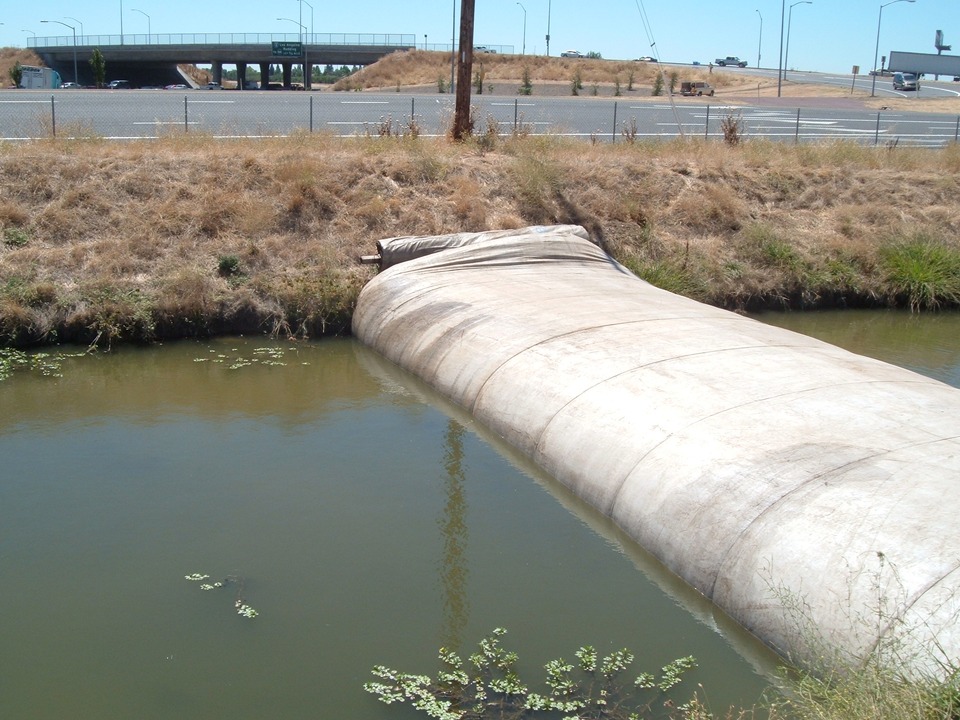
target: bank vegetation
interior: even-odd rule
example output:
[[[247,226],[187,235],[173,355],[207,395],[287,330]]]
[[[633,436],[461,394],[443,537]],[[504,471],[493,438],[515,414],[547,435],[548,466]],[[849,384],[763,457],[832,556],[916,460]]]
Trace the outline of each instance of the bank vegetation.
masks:
[[[107,343],[242,332],[304,337],[347,332],[356,295],[376,269],[358,264],[357,256],[373,252],[377,238],[513,228],[554,223],[580,224],[619,261],[650,282],[701,301],[734,310],[871,306],[908,307],[919,310],[960,307],[960,149],[864,148],[851,144],[797,146],[753,140],[735,146],[703,141],[587,143],[546,136],[508,136],[490,125],[465,145],[408,135],[343,139],[314,133],[264,140],[218,141],[202,134],[174,135],[160,140],[113,143],[94,138],[0,145],[0,344],[20,346],[48,342]]]

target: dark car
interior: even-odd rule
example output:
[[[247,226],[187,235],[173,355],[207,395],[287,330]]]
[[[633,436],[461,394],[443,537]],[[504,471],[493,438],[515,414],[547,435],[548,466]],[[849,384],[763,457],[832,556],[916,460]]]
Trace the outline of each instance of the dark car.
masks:
[[[129,80],[113,80],[108,83],[107,88],[110,89],[130,89],[133,87]]]

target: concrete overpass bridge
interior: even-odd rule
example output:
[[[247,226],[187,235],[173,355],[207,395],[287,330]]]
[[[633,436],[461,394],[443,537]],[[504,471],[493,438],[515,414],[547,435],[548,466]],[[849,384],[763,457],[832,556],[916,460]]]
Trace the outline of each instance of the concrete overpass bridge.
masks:
[[[269,77],[269,65],[282,65],[285,86],[289,86],[293,65],[336,65],[361,66],[371,64],[389,53],[416,48],[415,34],[298,34],[244,33],[227,34],[90,35],[29,38],[27,46],[38,54],[47,65],[57,70],[65,81],[76,78],[83,84],[93,84],[94,80],[89,61],[95,48],[99,49],[106,61],[107,79],[128,79],[135,85],[156,85],[181,82],[175,67],[180,64],[211,64],[214,81],[221,82],[224,65],[236,65],[239,89],[243,89],[247,66],[258,64],[262,78]],[[306,72],[304,81],[309,82],[310,73]]]

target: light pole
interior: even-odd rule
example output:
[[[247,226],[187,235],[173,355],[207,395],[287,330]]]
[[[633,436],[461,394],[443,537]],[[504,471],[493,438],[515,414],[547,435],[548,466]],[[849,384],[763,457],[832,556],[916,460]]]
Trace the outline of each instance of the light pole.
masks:
[[[799,4],[813,4],[812,0],[799,0],[790,5],[788,16],[786,46],[784,57],[784,76],[785,78],[789,67],[788,59],[789,51],[790,31],[792,16],[792,8]]]
[[[80,34],[82,40],[84,38],[84,34],[83,23],[77,19],[70,16],[65,16],[65,19],[69,19],[74,21],[77,22],[80,28]]]
[[[522,3],[518,2],[516,4],[522,8],[523,12],[523,19],[524,17],[523,26],[523,37],[522,54],[525,55],[525,48],[526,26],[526,21],[527,15],[526,10]]]
[[[124,43],[123,16],[123,4],[122,0],[120,0],[120,44],[123,45]]]
[[[60,24],[71,29],[73,36],[73,48],[74,80],[79,86],[78,75],[77,54],[76,33],[76,29],[75,27],[63,22],[54,20],[41,20],[40,23],[53,23]]]
[[[549,58],[550,54],[550,28],[551,6],[551,0],[548,0],[548,18],[546,38],[546,54]]]
[[[780,45],[778,65],[778,85],[777,96],[781,97],[782,74],[783,62],[784,38],[785,5],[785,0],[782,0],[781,7],[781,26]]]
[[[304,61],[303,73],[304,89],[311,89],[312,72],[308,70],[309,64],[308,57],[307,42],[303,42],[302,37],[303,47],[303,63]],[[310,34],[312,37],[314,30],[314,21],[313,6],[306,0],[297,0],[300,4],[300,15],[301,27],[305,34],[306,30],[302,23],[302,8],[303,4],[307,4],[311,12],[311,17]]]
[[[456,6],[457,0],[453,0],[452,24],[451,47],[451,64],[450,87],[450,93],[455,94],[455,63],[457,54],[456,35]]]
[[[143,11],[138,9],[132,8],[130,12],[135,12],[139,13],[143,15],[147,18],[148,24],[147,44],[150,44],[151,26],[151,19],[149,15]]]
[[[758,8],[756,11],[759,17],[760,21],[760,26],[758,44],[758,53],[757,68],[760,69],[761,56],[762,40],[763,22],[763,18]]]
[[[916,0],[890,0],[892,1],[880,5],[878,19],[878,25],[876,41],[874,64],[872,69],[873,73],[872,78],[871,97],[875,97],[875,93],[877,66],[877,59],[879,52],[880,33],[882,18],[882,11],[884,7],[900,2],[908,2],[912,3]]]
[[[296,20],[288,18],[277,18],[278,21],[286,21],[291,22],[295,24],[300,28],[300,32],[301,42],[302,43],[303,32],[305,31],[305,27],[300,23]],[[306,89],[306,83],[305,70],[304,73],[304,86]],[[269,74],[266,80],[269,81]],[[261,84],[263,81],[261,79]],[[263,85],[260,86],[263,87]]]

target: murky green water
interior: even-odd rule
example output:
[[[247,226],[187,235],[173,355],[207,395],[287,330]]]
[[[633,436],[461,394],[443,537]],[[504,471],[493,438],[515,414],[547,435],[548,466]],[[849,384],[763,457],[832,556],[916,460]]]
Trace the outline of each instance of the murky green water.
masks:
[[[812,336],[859,354],[875,358],[913,370],[956,387],[960,387],[960,313],[914,314],[902,311],[850,310],[820,312],[766,313],[755,316],[758,320]]]
[[[690,684],[702,683],[713,706],[756,702],[774,658],[620,536],[615,529],[421,386],[350,340],[295,344],[235,339],[204,343],[179,343],[65,360],[59,378],[19,372],[0,386],[0,718],[26,718],[408,718],[410,711],[382,705],[360,689],[379,662],[410,672],[435,673],[437,648],[445,644],[467,652],[496,625],[509,628],[506,645],[519,652],[531,679],[539,681],[541,663],[593,643],[602,652],[626,646],[638,652],[637,669],[655,669],[678,656],[692,654],[701,662]],[[244,578],[242,600],[261,613],[254,619],[239,617],[234,607],[236,585],[208,592],[183,577],[195,572]]]
[[[301,344],[231,340],[123,350],[63,362],[61,379],[21,373],[0,384],[0,577],[0,718],[403,718],[410,713],[384,706],[360,688],[377,662],[412,672],[434,673],[441,644],[472,651],[477,641],[498,625],[508,628],[507,645],[519,651],[529,671],[586,643],[607,651],[626,646],[638,652],[641,668],[655,669],[678,656],[694,654],[703,664],[695,677],[718,703],[755,701],[766,683],[756,669],[768,670],[772,659],[740,632],[717,628],[710,606],[667,579],[662,588],[644,574],[656,566],[634,548],[620,552],[616,531],[515,458],[503,456],[482,437],[442,411],[428,391],[349,340]],[[185,574],[244,577],[243,600],[261,613],[252,620],[235,614],[233,587],[205,592]]]

